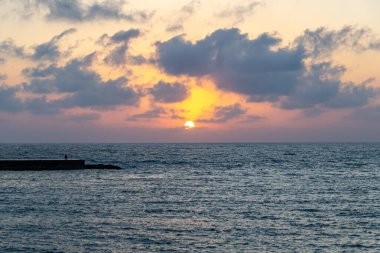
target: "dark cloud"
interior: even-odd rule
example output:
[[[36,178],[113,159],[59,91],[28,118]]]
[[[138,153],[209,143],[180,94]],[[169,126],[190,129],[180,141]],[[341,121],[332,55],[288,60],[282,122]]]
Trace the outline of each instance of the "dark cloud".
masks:
[[[351,50],[359,52],[372,49],[375,50],[380,50],[380,38],[373,33],[370,29],[366,28],[359,28],[352,26],[346,26],[339,30],[331,30],[325,27],[321,27],[315,30],[305,30],[303,34],[296,39],[295,42],[298,46],[302,46],[313,58],[330,56],[335,50],[345,47]]]
[[[188,19],[192,17],[196,10],[200,5],[201,4],[199,0],[194,0],[190,2],[182,7],[179,11],[178,17],[176,18],[174,22],[168,25],[166,29],[167,32],[177,32],[183,30],[183,25]],[[170,19],[173,20],[173,19],[174,18]]]
[[[264,118],[264,117],[256,115],[248,115],[240,122],[245,123],[251,123],[260,121],[266,118]]]
[[[150,110],[144,112],[140,114],[136,114],[128,118],[127,120],[132,121],[136,121],[142,119],[151,119],[158,118],[165,114],[166,114],[166,112],[164,108],[163,108],[157,107],[159,108],[154,108]]]
[[[357,120],[361,120],[375,122],[380,123],[380,105],[372,105],[366,107],[360,108],[354,111],[349,117]]]
[[[202,41],[193,44],[190,42],[184,40],[182,36],[177,36],[168,41],[162,43],[160,42],[156,43],[157,49],[157,62],[160,67],[168,73],[174,75],[181,75],[202,76],[208,74],[212,71],[211,54],[210,49],[210,45],[206,45],[206,43]]]
[[[110,52],[104,60],[106,63],[114,65],[123,65],[129,62],[133,64],[138,65],[146,63],[148,61],[142,56],[133,56],[128,53],[129,45],[130,41],[135,38],[139,37],[141,34],[140,30],[136,29],[132,29],[125,31],[120,31],[111,36],[105,34],[100,38],[100,42],[108,48],[112,48]]]
[[[51,106],[47,100],[45,96],[37,98],[29,99],[22,99],[16,94],[21,91],[20,87],[0,87],[0,111],[11,112],[11,113],[25,111],[31,112],[37,114],[55,114],[60,110],[55,106]]]
[[[183,24],[179,23],[173,23],[175,24],[171,24],[167,26],[166,31],[169,32],[175,32],[182,31],[184,29]]]
[[[153,107],[155,108],[145,111],[145,112],[133,115],[126,120],[130,121],[147,120],[151,119],[160,118],[164,117],[172,119],[179,119],[183,120],[186,118],[180,115],[188,111],[181,109],[167,108],[165,109],[161,107]]]
[[[37,81],[37,78],[44,78],[53,75],[58,71],[58,67],[55,65],[53,64],[46,67],[43,67],[43,65],[39,66],[41,67],[29,68],[23,69],[22,72],[23,75],[29,78],[35,78]],[[41,93],[41,90],[40,92],[37,93]]]
[[[125,86],[128,82],[128,80],[124,78],[118,78],[118,79],[106,81],[107,82],[100,82],[93,84],[89,84],[87,88],[85,89],[74,92],[71,95],[64,99],[56,101],[58,104],[64,107],[70,108],[73,107],[86,107],[98,109],[104,109],[111,108],[115,106],[126,105],[133,106],[137,106],[140,96],[139,94],[135,92],[132,88]]]
[[[194,0],[190,1],[188,4],[184,5],[181,9],[181,12],[184,13],[193,14],[199,6],[201,4],[199,0]]]
[[[7,79],[7,75],[0,74],[0,81],[3,81]]]
[[[376,50],[380,50],[380,39],[376,40],[378,41],[374,41],[369,44],[369,49]]]
[[[53,61],[58,59],[60,58],[62,54],[60,51],[58,46],[58,42],[65,36],[70,34],[76,32],[76,29],[72,28],[62,32],[62,33],[58,35],[53,37],[49,42],[43,43],[34,47],[34,51],[35,51],[33,55],[31,55],[31,59],[36,61],[41,60],[49,60]]]
[[[55,115],[60,113],[62,108],[56,101],[49,101],[46,95],[43,95],[36,98],[32,98],[22,101],[23,109],[25,111],[26,111],[30,112],[34,114],[45,115]]]
[[[224,123],[230,120],[238,118],[246,113],[246,110],[242,109],[241,105],[236,103],[236,104],[225,106],[216,107],[214,110],[213,117],[209,119],[199,119],[198,122],[211,123]]]
[[[266,100],[269,96],[277,99],[279,96],[291,94],[294,90],[297,82],[297,78],[301,75],[304,69],[303,58],[304,60],[303,50],[299,48],[280,48],[273,50],[274,45],[278,47],[281,41],[279,38],[266,34],[264,34],[251,41],[246,34],[241,34],[238,29],[226,29],[216,31],[202,40],[192,43],[184,40],[183,37],[175,37],[168,41],[161,43],[157,43],[157,61],[159,66],[169,74],[178,75],[203,76],[208,75],[212,77],[218,87],[224,90],[236,92],[242,94],[251,95],[253,100],[261,99]]]
[[[10,56],[21,57],[21,58],[25,57],[25,55],[24,48],[22,47],[17,46],[12,39],[7,39],[1,42],[0,43],[0,55],[3,56]],[[5,59],[1,58],[3,60],[0,62],[4,63]]]
[[[160,81],[152,88],[148,91],[153,97],[155,101],[165,103],[173,103],[180,102],[186,99],[189,95],[189,91],[187,87],[183,84],[179,83],[169,83],[161,81]]]
[[[312,108],[308,108],[303,110],[302,117],[299,117],[295,119],[304,120],[305,117],[310,118],[318,117],[319,116],[326,112],[326,110],[327,109],[318,107],[314,107]]]
[[[184,114],[188,112],[188,110],[182,109],[177,109],[172,108],[168,109],[168,111],[169,114],[171,119],[186,119],[186,117],[182,116]]]
[[[50,19],[66,20],[75,21],[82,21],[85,15],[86,16],[88,15],[83,13],[85,12],[79,1],[73,0],[66,1],[62,0],[55,1],[51,0],[36,0],[37,3],[46,7],[48,12],[46,17]]]
[[[15,111],[27,111],[38,114],[55,114],[61,112],[62,109],[81,107],[79,108],[108,109],[118,106],[137,106],[141,94],[137,92],[129,85],[129,81],[125,77],[103,81],[99,75],[88,68],[95,56],[92,54],[80,59],[75,59],[62,66],[50,65],[46,67],[38,67],[30,69],[25,69],[23,72],[29,81],[21,85],[12,87],[6,87],[0,86],[0,110],[12,112]],[[21,99],[17,93],[26,93],[34,95]],[[52,99],[49,95],[60,95],[59,98]]]
[[[92,2],[80,0],[31,0],[29,1],[24,1],[23,5],[36,10],[41,10],[46,13],[45,17],[50,20],[66,21],[71,22],[83,22],[97,20],[124,20],[132,22],[144,22],[148,20],[152,17],[153,13],[145,11],[134,11],[124,12],[123,8],[126,2],[122,0],[98,1]],[[27,16],[31,16],[33,14],[29,12]]]
[[[0,65],[5,63],[5,59],[4,58],[0,58]]]
[[[345,66],[334,66],[329,62],[305,65],[306,61],[310,55],[310,49],[304,48],[304,44],[297,40],[299,44],[293,46],[281,47],[281,39],[273,35],[263,34],[254,39],[249,39],[246,34],[241,34],[238,29],[225,29],[216,31],[195,43],[187,41],[180,35],[165,42],[157,42],[157,65],[166,72],[173,75],[185,75],[198,77],[205,76],[210,77],[218,88],[247,96],[249,102],[273,102],[284,109],[310,108],[316,106],[331,108],[363,107],[373,97],[379,93],[363,84],[343,83],[341,77],[345,70]]]
[[[32,78],[30,82],[24,86],[24,90],[39,94],[65,93],[69,95],[63,98],[50,103],[53,105],[67,108],[74,107],[104,108],[121,105],[137,105],[140,95],[127,85],[129,81],[123,77],[116,79],[106,81],[102,81],[101,77],[97,73],[92,71],[87,68],[89,63],[94,55],[92,55],[80,60],[76,59],[71,61],[63,67],[59,67],[52,65],[44,68],[28,69],[23,72],[28,73]]]
[[[47,60],[53,61],[57,60],[64,54],[60,51],[58,43],[64,37],[77,31],[75,28],[70,28],[55,36],[49,41],[38,45],[33,47],[33,53],[31,54],[26,53],[24,47],[17,46],[14,42],[10,39],[0,42],[0,54],[8,56],[21,58],[30,59],[34,61]],[[1,57],[0,62],[2,64],[5,60]],[[64,53],[68,54],[69,52]]]
[[[11,87],[6,87],[0,86],[0,110],[2,111],[11,112],[15,112],[19,111],[23,109],[23,105],[19,98],[16,96],[17,90],[18,92],[17,88]]]
[[[49,114],[56,113],[57,109],[49,106],[45,96],[32,99],[22,99],[18,96],[18,92],[23,91],[22,87],[18,86],[6,87],[8,86],[0,86],[0,111],[10,112],[15,113],[13,112],[29,111],[34,113],[43,114]]]
[[[222,18],[234,18],[234,24],[236,24],[240,23],[244,21],[246,16],[251,15],[259,6],[264,5],[260,2],[256,1],[251,1],[244,5],[236,5],[232,7],[228,8],[217,14],[217,17]]]
[[[335,98],[331,99],[328,103],[324,104],[325,107],[334,108],[341,108],[360,107],[368,104],[369,100],[379,94],[378,90],[367,86],[361,85],[357,85],[350,83],[348,84],[343,84],[341,85],[338,93]]]
[[[127,62],[133,65],[151,64],[154,64],[154,60],[153,59],[145,58],[144,56],[140,55],[129,55],[131,54],[127,55]]]
[[[101,115],[97,113],[81,113],[83,114],[67,115],[66,118],[68,119],[77,122],[89,121],[93,121],[97,120],[101,118]]]
[[[128,50],[128,44],[121,44],[123,45],[118,46],[111,51],[104,59],[104,62],[113,65],[122,65],[126,64],[126,54]]]
[[[350,83],[342,83],[341,79],[341,75],[345,72],[345,68],[341,66],[333,66],[330,62],[312,65],[311,70],[305,76],[298,81],[300,81],[294,93],[288,96],[281,101],[280,106],[286,109],[293,109],[302,108],[304,109],[311,108],[317,105],[326,107],[327,108],[338,108],[359,107],[368,103],[369,99],[375,96],[376,94],[375,90],[367,86],[365,83],[357,85]]]
[[[140,30],[136,29],[129,29],[131,30],[124,31],[120,31],[116,33],[110,37],[110,41],[115,42],[113,43],[118,43],[123,42],[123,43],[127,42],[127,43],[132,39],[137,37],[140,36],[141,33]]]

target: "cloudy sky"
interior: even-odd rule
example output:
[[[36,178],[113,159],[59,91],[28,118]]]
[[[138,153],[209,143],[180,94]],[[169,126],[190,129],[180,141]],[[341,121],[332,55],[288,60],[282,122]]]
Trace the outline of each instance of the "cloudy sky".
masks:
[[[0,142],[197,142],[380,141],[380,20],[378,16],[380,1],[374,0],[261,0],[142,0],[136,1],[110,0],[0,0]],[[195,121],[196,128],[184,129],[185,121]]]

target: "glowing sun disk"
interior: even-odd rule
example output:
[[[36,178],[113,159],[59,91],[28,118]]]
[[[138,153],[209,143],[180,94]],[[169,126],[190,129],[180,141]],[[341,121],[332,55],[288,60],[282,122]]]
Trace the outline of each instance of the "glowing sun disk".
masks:
[[[195,123],[192,121],[187,121],[186,123],[185,121],[184,127],[185,125],[185,129],[191,129],[195,127]]]

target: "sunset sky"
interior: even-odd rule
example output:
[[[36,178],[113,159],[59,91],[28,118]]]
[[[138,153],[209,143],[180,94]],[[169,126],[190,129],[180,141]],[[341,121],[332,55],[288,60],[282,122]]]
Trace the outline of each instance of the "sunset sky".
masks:
[[[261,1],[239,0],[141,0],[137,1],[47,0],[0,0],[0,142],[294,142],[325,141],[380,141],[380,0],[265,0]],[[186,121],[194,121],[195,128],[184,127]]]

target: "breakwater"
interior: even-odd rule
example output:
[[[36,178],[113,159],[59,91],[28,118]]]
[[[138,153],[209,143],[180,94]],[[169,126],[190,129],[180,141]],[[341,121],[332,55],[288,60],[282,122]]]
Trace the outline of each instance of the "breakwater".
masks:
[[[16,171],[35,170],[70,170],[93,169],[121,169],[120,167],[112,165],[106,164],[86,164],[85,160],[75,159],[20,159],[22,160],[17,159],[13,160],[9,159],[10,160],[0,160],[0,170],[12,170]]]

